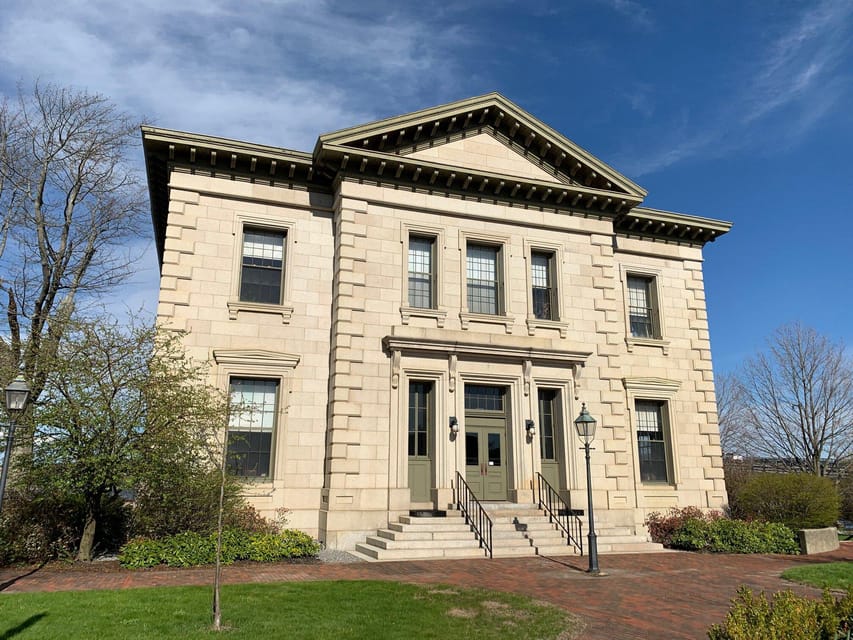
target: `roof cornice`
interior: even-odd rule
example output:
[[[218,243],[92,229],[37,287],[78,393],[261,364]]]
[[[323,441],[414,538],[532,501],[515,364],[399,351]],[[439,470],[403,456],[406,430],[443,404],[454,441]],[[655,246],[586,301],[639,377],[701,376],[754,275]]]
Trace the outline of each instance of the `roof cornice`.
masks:
[[[489,127],[505,137],[514,145],[526,151],[531,150],[543,160],[565,176],[566,180],[597,188],[622,192],[640,201],[648,194],[644,189],[561,134],[528,113],[499,93],[490,93],[483,95],[321,135],[314,149],[314,156],[318,157],[327,145],[339,145],[384,151],[386,147],[398,149],[414,143],[423,138],[434,138],[447,135],[455,131]]]
[[[605,216],[614,216],[627,211],[642,201],[638,196],[574,184],[515,176],[455,166],[418,158],[355,148],[337,144],[325,144],[318,149],[315,156],[319,167],[326,173],[374,180],[380,183],[403,183],[417,188],[422,187],[438,192],[469,194],[473,197],[510,201],[558,209],[586,211]]]
[[[642,207],[635,207],[628,212],[617,217],[614,221],[614,230],[629,237],[633,236],[671,241],[686,242],[692,244],[705,244],[728,232],[734,226],[731,222]]]

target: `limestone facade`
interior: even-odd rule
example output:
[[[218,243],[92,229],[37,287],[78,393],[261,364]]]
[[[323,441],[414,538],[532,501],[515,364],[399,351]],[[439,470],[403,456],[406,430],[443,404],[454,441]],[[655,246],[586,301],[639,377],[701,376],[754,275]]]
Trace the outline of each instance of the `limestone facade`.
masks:
[[[498,94],[491,94],[321,136],[312,154],[155,128],[142,130],[162,276],[157,319],[166,326],[187,330],[186,347],[196,359],[212,361],[213,383],[226,390],[251,380],[268,384],[269,414],[250,438],[248,459],[262,462],[246,475],[246,495],[263,514],[286,507],[290,525],[307,531],[331,547],[346,549],[413,508],[448,508],[460,476],[487,499],[532,503],[546,466],[554,487],[578,508],[586,505],[584,456],[572,423],[584,402],[598,423],[592,458],[593,496],[601,524],[640,527],[647,512],[674,506],[721,507],[725,497],[702,270],[704,244],[729,230],[728,223],[641,207],[646,192]],[[258,302],[242,288],[254,264],[279,270],[277,299]],[[248,232],[270,232],[281,256],[254,263]]]

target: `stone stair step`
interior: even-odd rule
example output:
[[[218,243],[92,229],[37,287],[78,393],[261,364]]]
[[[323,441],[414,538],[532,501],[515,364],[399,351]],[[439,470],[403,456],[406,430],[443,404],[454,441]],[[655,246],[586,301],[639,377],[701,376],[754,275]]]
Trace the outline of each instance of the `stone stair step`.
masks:
[[[485,556],[485,551],[480,547],[441,549],[382,549],[358,543],[353,554],[358,557],[370,561],[400,561],[420,559],[436,559],[452,557],[457,558],[480,558]]]
[[[535,547],[538,555],[545,556],[580,555],[579,554],[576,548],[570,545],[564,544],[558,545],[549,544],[545,545],[536,545]]]
[[[536,548],[531,546],[523,547],[520,546],[516,547],[493,547],[493,557],[497,558],[502,557],[516,557],[535,556],[536,554]]]
[[[440,517],[419,517],[404,515],[399,518],[399,523],[406,524],[431,526],[437,523],[444,524],[464,524],[464,518],[460,515]]]
[[[441,522],[430,525],[416,524],[394,523],[389,524],[388,530],[399,532],[412,532],[435,531],[442,531],[447,532],[451,531],[466,532],[470,531],[470,525],[466,524],[462,521],[457,522],[455,521],[448,523]]]
[[[470,537],[465,540],[410,540],[396,541],[374,536],[368,536],[365,544],[383,549],[435,549],[462,548],[474,546],[478,546],[476,541]]]

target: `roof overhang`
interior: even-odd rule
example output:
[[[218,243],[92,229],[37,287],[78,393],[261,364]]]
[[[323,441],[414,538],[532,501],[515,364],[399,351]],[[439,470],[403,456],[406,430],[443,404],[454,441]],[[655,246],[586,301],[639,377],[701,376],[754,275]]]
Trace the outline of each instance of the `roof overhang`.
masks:
[[[614,220],[614,231],[622,235],[682,242],[703,245],[728,232],[732,226],[731,222],[642,207],[636,207]]]

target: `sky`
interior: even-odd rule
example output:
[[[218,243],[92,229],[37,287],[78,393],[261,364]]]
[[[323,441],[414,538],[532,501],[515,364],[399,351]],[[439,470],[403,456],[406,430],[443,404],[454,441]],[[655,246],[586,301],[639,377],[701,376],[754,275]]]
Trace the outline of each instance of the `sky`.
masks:
[[[408,1],[258,0],[249,4],[223,0],[137,0],[131,3],[97,0],[4,0],[0,23],[0,94],[14,95],[17,83],[52,82],[103,94],[127,111],[156,126],[309,151],[323,133],[496,90],[648,190],[644,206],[732,221],[733,231],[705,247],[705,280],[715,370],[734,371],[780,324],[799,321],[838,341],[853,344],[853,10],[853,0],[774,1],[506,0]],[[119,297],[127,307],[156,309],[158,272],[152,234],[137,248],[143,253],[136,276]]]

